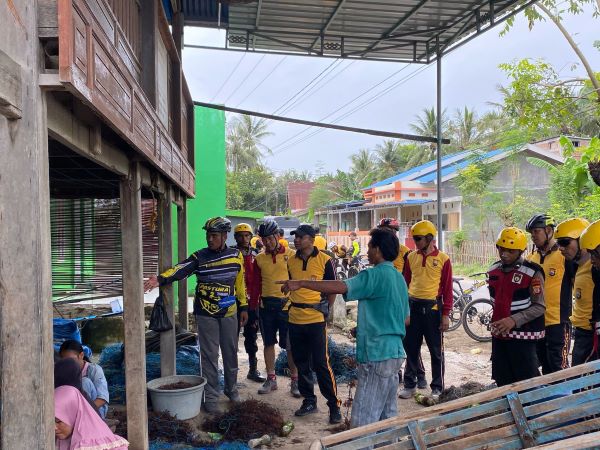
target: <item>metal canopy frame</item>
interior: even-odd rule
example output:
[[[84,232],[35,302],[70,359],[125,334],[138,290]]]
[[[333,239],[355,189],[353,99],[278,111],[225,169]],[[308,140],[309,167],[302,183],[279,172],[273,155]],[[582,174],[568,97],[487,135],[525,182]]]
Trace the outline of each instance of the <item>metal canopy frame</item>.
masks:
[[[442,57],[535,3],[536,0],[304,0],[243,0],[239,3],[227,0],[226,21],[221,21],[221,6],[218,17],[213,16],[208,26],[219,27],[224,23],[226,30],[225,47],[184,45],[192,48],[306,56],[424,64],[436,61],[437,169],[436,185],[437,193],[437,244],[443,250],[441,170],[443,140],[441,135],[442,127]],[[213,12],[215,4],[221,5],[221,0],[183,0],[183,12],[186,25],[207,25],[206,16],[196,18],[192,11],[197,11],[200,4]]]
[[[225,47],[196,45],[186,45],[186,47],[262,53],[269,53],[323,57],[427,64],[448,53],[533,4],[534,0],[397,0],[392,1],[368,0],[257,0],[253,2],[233,3],[229,4],[226,17],[217,16],[212,24],[202,21],[202,25],[217,28],[223,26],[226,30]],[[194,0],[187,0],[183,6],[185,24],[193,26],[199,24],[199,18],[195,16]],[[210,0],[195,0],[206,3]]]

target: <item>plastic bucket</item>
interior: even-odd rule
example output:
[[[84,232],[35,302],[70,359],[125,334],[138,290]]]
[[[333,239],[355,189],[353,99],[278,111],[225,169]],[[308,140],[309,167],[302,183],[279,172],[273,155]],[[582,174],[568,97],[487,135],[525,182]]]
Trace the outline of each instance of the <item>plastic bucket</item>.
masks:
[[[194,375],[173,375],[152,380],[147,383],[147,387],[150,394],[152,405],[154,411],[165,411],[181,420],[189,419],[197,416],[200,412],[201,405],[206,378]],[[183,382],[197,385],[189,388],[170,390],[162,390],[158,388],[164,385],[174,384],[172,383]]]

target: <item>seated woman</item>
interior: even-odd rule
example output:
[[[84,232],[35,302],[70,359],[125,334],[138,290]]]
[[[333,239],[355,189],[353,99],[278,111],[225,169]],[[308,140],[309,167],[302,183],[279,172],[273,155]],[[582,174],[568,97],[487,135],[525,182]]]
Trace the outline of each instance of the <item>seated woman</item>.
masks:
[[[74,450],[83,449],[106,450],[123,450],[129,448],[129,443],[120,436],[113,434],[106,424],[99,416],[77,388],[69,385],[63,385],[55,388],[55,444],[57,450]]]
[[[69,358],[77,361],[81,369],[82,377],[82,386],[84,391],[93,402],[102,418],[105,418],[108,410],[109,396],[107,382],[102,369],[99,365],[90,362],[84,353],[82,345],[78,342],[74,340],[65,340],[61,346],[59,352],[61,358]]]

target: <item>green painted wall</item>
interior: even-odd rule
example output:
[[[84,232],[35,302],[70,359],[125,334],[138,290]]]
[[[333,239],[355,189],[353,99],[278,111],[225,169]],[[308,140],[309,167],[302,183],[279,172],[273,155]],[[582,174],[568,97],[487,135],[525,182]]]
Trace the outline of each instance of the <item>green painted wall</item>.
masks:
[[[188,254],[206,246],[205,232],[201,229],[208,218],[225,215],[226,197],[226,171],[225,148],[225,115],[223,111],[196,106],[194,110],[195,138],[195,198],[187,201],[188,249]]]

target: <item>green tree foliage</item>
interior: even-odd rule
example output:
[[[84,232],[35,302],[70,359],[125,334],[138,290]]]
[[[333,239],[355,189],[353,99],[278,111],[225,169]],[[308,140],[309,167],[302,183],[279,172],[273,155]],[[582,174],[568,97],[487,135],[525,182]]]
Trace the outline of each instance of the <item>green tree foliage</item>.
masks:
[[[352,163],[351,170],[352,175],[354,176],[359,186],[364,187],[371,184],[376,179],[376,161],[371,150],[367,149],[361,149],[355,154],[350,157]]]
[[[228,169],[234,172],[250,169],[254,169],[262,166],[264,156],[272,152],[263,142],[264,139],[273,134],[268,129],[266,120],[244,115],[236,117],[228,124],[226,142],[226,162]]]
[[[563,220],[567,218],[580,215],[591,220],[600,215],[600,211],[594,212],[593,208],[597,206],[600,198],[600,187],[595,184],[590,175],[588,168],[588,162],[600,160],[600,138],[594,137],[586,149],[575,148],[570,140],[565,137],[561,137],[560,141],[565,159],[563,165],[555,166],[537,158],[527,158],[530,163],[547,169],[551,175],[551,183],[548,195],[550,206],[550,213],[558,220]]]
[[[563,19],[569,15],[591,14],[595,18],[600,17],[600,0],[541,0],[524,10],[531,30],[535,24],[547,20],[551,21],[570,46],[580,62],[572,66],[572,71],[581,66],[586,76],[561,76],[549,65],[539,61],[528,67],[528,60],[501,66],[512,78],[511,85],[507,90],[509,94],[507,105],[520,120],[526,122],[531,131],[555,129],[562,133],[584,133],[588,135],[596,135],[600,130],[600,74],[593,71],[592,65],[575,38],[575,34],[567,29]],[[514,16],[505,22],[505,27],[501,34],[506,34],[514,24]],[[600,48],[597,40],[593,46]]]
[[[320,208],[326,205],[343,201],[348,201],[362,199],[362,193],[355,177],[350,173],[337,170],[335,175],[329,174],[319,177],[316,181],[315,187],[311,193],[309,199],[309,207],[315,209]]]
[[[581,129],[585,111],[590,109],[589,97],[582,90],[585,86],[582,79],[562,80],[553,67],[545,61],[524,59],[511,64],[501,64],[500,68],[508,75],[510,82],[508,86],[501,90],[504,95],[504,107],[508,115],[515,119],[517,123],[533,134],[540,137],[556,133],[569,134],[578,133]],[[593,111],[587,111],[593,116]]]
[[[226,200],[227,208],[232,209],[252,210],[256,211],[275,212],[272,210],[267,210],[267,201],[273,198],[274,190],[274,178],[272,173],[263,167],[258,167],[241,171],[227,173],[227,183]],[[273,208],[275,207],[273,202]]]

